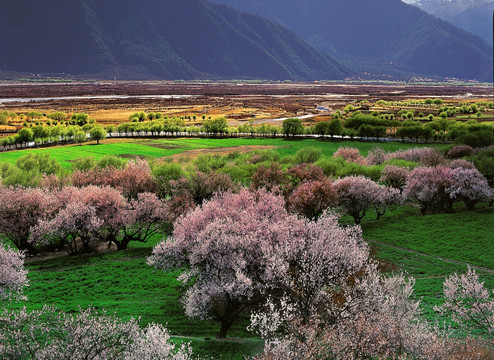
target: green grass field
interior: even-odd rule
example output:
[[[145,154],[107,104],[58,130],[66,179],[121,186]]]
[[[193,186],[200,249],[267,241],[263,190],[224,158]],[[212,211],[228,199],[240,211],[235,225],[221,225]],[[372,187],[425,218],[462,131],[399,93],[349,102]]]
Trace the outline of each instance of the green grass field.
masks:
[[[432,318],[436,316],[431,308],[441,302],[443,281],[449,274],[466,272],[468,264],[473,266],[490,288],[494,287],[494,235],[492,231],[492,225],[494,221],[494,208],[484,208],[480,204],[477,209],[471,212],[461,209],[454,213],[446,213],[422,216],[416,207],[404,207],[394,211],[377,221],[367,217],[362,224],[363,234],[371,245],[377,258],[391,264],[390,268],[395,271],[403,271],[416,279],[415,293],[422,302],[422,306],[427,317]]]
[[[93,144],[77,145],[71,145],[49,148],[29,149],[0,153],[0,162],[14,163],[19,158],[29,153],[48,153],[65,167],[70,167],[70,162],[75,159],[91,156],[97,160],[106,155],[113,155],[127,158],[136,156],[146,158],[150,160],[182,153],[187,150],[233,147],[242,146],[273,146],[281,156],[294,155],[300,148],[313,147],[321,149],[323,154],[330,156],[340,147],[345,146],[358,147],[364,155],[375,146],[379,146],[388,151],[395,151],[401,149],[407,149],[412,147],[423,146],[409,143],[389,142],[378,143],[341,141],[323,141],[311,139],[301,140],[292,140],[265,138],[261,139],[236,138],[212,139],[190,138],[192,139],[179,138],[175,139],[123,139],[102,141],[100,145]]]

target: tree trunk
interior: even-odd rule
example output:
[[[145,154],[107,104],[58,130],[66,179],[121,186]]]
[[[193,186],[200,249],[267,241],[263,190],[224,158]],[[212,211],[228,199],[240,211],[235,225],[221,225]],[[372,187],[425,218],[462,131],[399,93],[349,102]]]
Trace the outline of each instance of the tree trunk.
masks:
[[[232,322],[228,320],[222,320],[221,323],[221,327],[219,332],[217,336],[218,339],[225,339],[228,331],[232,325]]]

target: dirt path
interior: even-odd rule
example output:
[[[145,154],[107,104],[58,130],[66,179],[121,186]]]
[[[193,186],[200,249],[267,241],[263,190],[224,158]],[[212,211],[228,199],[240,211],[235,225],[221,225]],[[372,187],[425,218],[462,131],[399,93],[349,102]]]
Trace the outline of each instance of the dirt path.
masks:
[[[412,254],[419,255],[436,260],[437,260],[452,264],[465,266],[469,266],[474,269],[485,274],[494,275],[494,269],[492,269],[480,266],[474,265],[468,263],[442,257],[432,255],[415,250],[410,249],[379,241],[368,239],[364,239],[372,244],[375,244],[383,246],[387,246],[391,248],[403,251]],[[434,278],[443,278],[446,276],[434,276],[430,277],[421,277],[421,279]]]

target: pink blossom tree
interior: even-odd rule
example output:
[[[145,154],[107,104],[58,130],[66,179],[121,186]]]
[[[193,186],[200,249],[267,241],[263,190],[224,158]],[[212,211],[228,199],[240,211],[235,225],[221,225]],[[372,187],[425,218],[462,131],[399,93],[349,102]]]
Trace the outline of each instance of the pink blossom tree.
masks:
[[[375,206],[379,217],[383,215],[387,206],[399,201],[398,195],[399,191],[384,187],[363,176],[350,176],[337,180],[334,184],[338,197],[339,205],[348,215],[352,216],[356,224],[359,224],[365,215],[369,208]]]
[[[68,245],[71,254],[79,253],[81,246],[83,251],[89,251],[91,241],[97,238],[99,229],[104,225],[103,221],[97,217],[95,208],[81,202],[72,201],[51,220],[40,220],[38,224],[32,228],[31,237],[30,241],[34,244],[46,245],[56,243],[63,246]]]
[[[476,152],[475,151],[471,146],[467,145],[458,145],[453,147],[448,151],[447,156],[450,159],[457,159],[468,156],[472,155]]]
[[[251,188],[254,189],[258,189],[265,188],[270,191],[276,189],[284,189],[287,183],[288,179],[286,174],[278,163],[273,162],[268,166],[260,165],[252,177]]]
[[[77,187],[86,187],[91,185],[102,186],[109,186],[118,189],[128,198],[136,198],[138,193],[145,192],[152,192],[156,190],[156,184],[152,175],[149,165],[145,160],[138,159],[134,161],[129,161],[123,169],[110,166],[103,168],[97,167],[93,169],[85,170],[77,170],[72,173],[71,178],[72,184]]]
[[[446,203],[449,209],[452,207],[452,202],[450,196],[447,194],[446,189],[452,186],[452,177],[450,168],[442,166],[438,166],[434,167],[420,167],[416,168],[409,174],[404,191],[404,196],[410,200],[419,202],[420,210],[424,216],[428,210],[437,211],[443,209]]]
[[[405,150],[402,150],[387,154],[386,157],[388,159],[402,159],[408,161],[414,162],[418,162],[425,166],[437,166],[443,164],[445,160],[444,156],[435,149],[427,147],[420,148],[413,148]]]
[[[355,278],[351,287],[342,282],[342,298],[332,306],[337,309],[329,312],[337,315],[330,321],[321,321],[328,309],[324,306],[314,310],[309,321],[304,321],[296,304],[283,300],[276,305],[270,300],[264,311],[254,313],[251,317],[250,329],[258,330],[259,334],[267,340],[264,352],[258,359],[275,359],[328,358],[341,360],[347,359],[388,358],[447,359],[451,353],[451,345],[448,339],[429,327],[422,317],[419,302],[413,298],[414,279],[406,279],[403,275],[386,276],[378,272],[375,264],[370,264],[361,270],[361,275]]]
[[[129,205],[121,192],[114,188],[107,186],[102,187],[98,186],[89,186],[79,189],[78,194],[74,193],[69,201],[72,202],[79,202],[89,207],[94,209],[96,218],[100,220],[101,224],[98,228],[94,238],[96,240],[107,242],[108,244],[115,243],[118,247],[120,243],[120,235],[123,227],[127,220],[127,213]]]
[[[397,206],[403,204],[404,198],[399,190],[392,187],[381,187],[379,196],[378,196],[373,204],[377,220],[379,220],[382,216],[386,214],[387,209],[391,206]]]
[[[124,222],[121,233],[121,237],[114,241],[119,249],[126,249],[128,245],[131,241],[145,242],[153,236],[159,233],[163,232],[169,228],[170,220],[168,206],[164,201],[158,198],[156,194],[152,193],[139,193],[137,198],[130,201],[124,215]]]
[[[450,198],[454,200],[458,199],[458,200],[462,201],[469,210],[473,210],[475,204],[481,201],[488,201],[492,199],[493,195],[493,191],[489,186],[486,178],[476,169],[468,169],[459,167],[452,170],[451,173],[452,183],[450,187],[446,188],[446,193],[449,194]]]
[[[24,268],[24,253],[13,250],[5,247],[0,242],[0,300],[8,298],[16,298],[20,296],[24,287],[29,283],[26,276],[27,272]]]
[[[389,186],[399,190],[401,192],[406,184],[407,180],[410,170],[402,167],[391,165],[386,165],[382,173],[380,180],[380,182],[387,186]]]
[[[156,192],[157,187],[148,162],[141,159],[137,159],[134,161],[129,161],[121,172],[119,178],[119,186],[126,197],[130,199],[134,199],[137,198],[138,194],[148,192]]]
[[[356,163],[362,165],[366,164],[365,163],[365,159],[360,153],[359,149],[350,147],[340,147],[333,155],[334,158],[341,157],[347,161]]]
[[[343,287],[361,270],[368,259],[368,246],[363,242],[359,227],[339,228],[337,215],[325,214],[316,222],[302,221],[286,212],[283,198],[265,191],[253,192],[241,190],[239,194],[226,193],[204,204],[176,222],[172,239],[157,245],[147,263],[164,270],[186,267],[190,269],[179,277],[190,286],[184,300],[187,315],[191,317],[216,319],[222,323],[218,337],[226,336],[228,329],[241,312],[250,310],[265,299],[267,294],[285,294],[298,308],[304,319],[308,320],[313,312],[323,307],[327,309],[324,319],[331,321],[340,313],[335,305]]]
[[[78,243],[81,243],[86,251],[90,242],[94,240],[116,245],[118,250],[125,250],[131,241],[145,242],[152,236],[165,229],[170,222],[168,206],[153,193],[143,193],[137,194],[137,198],[129,201],[117,190],[108,186],[103,187],[97,186],[90,186],[82,188],[67,187],[60,191],[56,195],[60,203],[67,204],[53,219],[43,219],[38,225],[33,227],[31,240],[34,244],[47,245],[57,240],[61,245],[68,245],[71,253],[77,252]],[[71,221],[71,211],[73,220]]]
[[[5,236],[20,250],[26,250],[31,253],[35,253],[35,248],[29,240],[30,232],[30,228],[36,225],[39,219],[52,217],[56,212],[60,205],[56,197],[53,193],[42,189],[30,188],[0,188],[0,232]]]
[[[288,175],[290,176],[292,184],[296,185],[304,182],[311,181],[321,181],[325,178],[323,170],[320,167],[313,164],[309,164],[303,163],[304,164],[299,164],[289,168],[288,171]]]
[[[365,159],[365,163],[368,165],[379,165],[383,164],[386,160],[387,158],[387,154],[386,152],[383,148],[379,147],[374,147],[369,151],[367,156]]]
[[[455,159],[449,163],[449,167],[452,169],[460,168],[467,169],[476,169],[474,163],[471,162],[466,160],[460,159]]]
[[[167,270],[186,266],[189,270],[180,276],[181,281],[190,286],[184,300],[186,315],[195,318],[211,318],[221,322],[221,327],[217,337],[225,337],[229,329],[241,312],[259,302],[275,280],[279,268],[284,266],[274,255],[276,247],[288,243],[289,239],[301,230],[302,222],[294,216],[289,216],[285,210],[283,198],[263,191],[253,192],[243,189],[238,194],[226,193],[215,197],[178,220],[175,224],[173,238],[161,243],[155,247],[148,263],[160,269]]]
[[[279,276],[282,280],[284,293],[290,299],[290,303],[297,309],[299,318],[305,325],[312,319],[316,318],[325,323],[334,323],[344,314],[341,305],[350,282],[363,270],[369,258],[369,250],[367,245],[363,240],[360,227],[340,227],[338,223],[339,217],[329,212],[316,221],[306,221],[301,234],[291,237],[287,242],[280,244],[279,255],[285,265],[281,267]]]
[[[317,219],[326,209],[337,206],[338,201],[337,194],[331,181],[327,178],[323,180],[309,181],[301,183],[291,194],[287,200],[288,210],[312,220]]]

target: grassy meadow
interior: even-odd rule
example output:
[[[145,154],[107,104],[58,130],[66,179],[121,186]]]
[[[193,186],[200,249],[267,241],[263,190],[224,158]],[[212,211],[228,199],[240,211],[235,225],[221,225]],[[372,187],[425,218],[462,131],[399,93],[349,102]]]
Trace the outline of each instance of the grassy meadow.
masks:
[[[90,156],[97,160],[106,155],[112,155],[127,158],[141,157],[151,161],[157,159],[183,153],[188,150],[232,148],[243,146],[271,146],[282,156],[294,155],[299,149],[311,147],[321,149],[323,155],[330,156],[340,147],[349,146],[358,147],[364,156],[371,149],[377,145],[388,151],[393,151],[420,146],[432,146],[440,148],[446,145],[417,145],[412,143],[384,142],[378,144],[370,142],[334,141],[323,141],[312,139],[298,140],[291,140],[276,138],[216,138],[204,138],[150,139],[120,139],[116,138],[104,140],[99,146],[95,142],[82,145],[72,145],[44,148],[20,150],[0,153],[0,162],[14,163],[19,158],[29,153],[49,154],[65,167],[69,168],[72,160]]]
[[[26,266],[29,271],[30,286],[26,290],[27,302],[16,306],[25,306],[31,309],[39,309],[45,304],[52,304],[67,312],[74,312],[89,305],[115,312],[121,318],[139,317],[142,326],[152,322],[166,325],[175,340],[191,342],[196,355],[227,359],[239,359],[262,350],[263,342],[245,329],[249,320],[245,317],[234,325],[227,340],[214,340],[220,325],[212,321],[197,321],[188,319],[184,314],[180,298],[184,290],[177,280],[178,272],[163,273],[155,270],[146,264],[146,259],[151,253],[153,246],[161,240],[162,236],[155,236],[150,242],[143,244],[130,244],[129,250],[74,256],[56,256],[49,258],[28,257]],[[362,226],[364,236],[369,242],[376,257],[384,262],[390,271],[403,271],[416,278],[416,296],[421,299],[426,317],[434,318],[433,306],[440,302],[444,277],[454,272],[465,272],[468,264],[473,264],[489,286],[494,286],[494,236],[491,231],[494,220],[494,210],[481,203],[474,212],[459,208],[456,212],[421,216],[418,208],[409,204],[391,211],[376,222],[372,214],[365,216]],[[141,157],[152,161],[179,154],[186,156],[188,150],[204,149],[205,154],[208,150],[226,148],[230,152],[241,146],[270,146],[282,156],[292,156],[301,148],[312,147],[321,149],[323,155],[330,156],[341,146],[358,147],[363,155],[377,145],[388,151],[411,148],[418,145],[397,142],[373,143],[343,141],[339,142],[313,140],[257,139],[189,139],[180,138],[176,139],[111,139],[103,141],[101,145],[87,144],[0,153],[0,162],[12,163],[29,152],[48,153],[68,169],[74,159],[91,156],[97,160],[106,155],[114,155],[126,158]],[[435,145],[441,149],[447,145]]]

